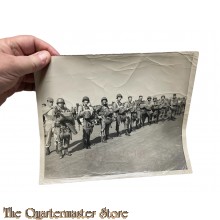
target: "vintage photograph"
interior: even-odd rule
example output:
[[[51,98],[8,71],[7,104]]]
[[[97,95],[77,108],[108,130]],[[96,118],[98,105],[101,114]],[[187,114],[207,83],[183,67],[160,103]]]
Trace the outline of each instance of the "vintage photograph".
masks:
[[[57,56],[52,58],[50,65],[40,73],[35,73],[41,143],[41,183],[47,183],[73,181],[79,181],[89,179],[118,178],[151,175],[156,175],[182,173],[191,173],[191,168],[186,143],[185,131],[198,58],[198,52],[169,52],[163,53],[117,54]]]

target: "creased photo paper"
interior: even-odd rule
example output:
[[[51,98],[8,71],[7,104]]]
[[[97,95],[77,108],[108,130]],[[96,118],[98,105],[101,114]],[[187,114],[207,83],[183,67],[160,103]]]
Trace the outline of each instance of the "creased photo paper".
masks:
[[[149,176],[158,175],[191,173],[192,171],[186,145],[186,127],[198,58],[198,52],[185,52],[149,53],[125,54],[77,55],[52,57],[49,66],[40,72],[35,73],[35,79],[39,120],[41,155],[40,184],[90,180]]]

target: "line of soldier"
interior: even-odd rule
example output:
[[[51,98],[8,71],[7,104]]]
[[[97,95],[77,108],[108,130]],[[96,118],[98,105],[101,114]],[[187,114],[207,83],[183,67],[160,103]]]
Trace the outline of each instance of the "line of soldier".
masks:
[[[91,148],[91,142],[90,137],[93,131],[94,125],[100,125],[101,129],[100,133],[101,141],[105,143],[110,138],[109,134],[109,130],[113,121],[116,121],[116,133],[118,137],[122,135],[120,128],[120,124],[124,124],[125,135],[130,136],[132,130],[140,128],[145,125],[145,120],[148,119],[147,124],[158,123],[159,120],[175,120],[175,116],[184,113],[186,102],[186,98],[177,98],[175,93],[171,99],[167,99],[164,94],[159,101],[156,96],[152,98],[149,96],[145,102],[142,97],[144,96],[140,95],[138,100],[133,101],[131,96],[128,97],[128,102],[122,103],[123,96],[121,94],[117,94],[116,101],[111,104],[108,104],[108,100],[105,96],[101,100],[101,105],[91,106],[89,97],[85,96],[83,97],[81,105],[77,104],[76,108],[69,109],[65,106],[65,102],[63,98],[57,99],[56,106],[52,106],[54,101],[51,97],[47,98],[47,104],[43,106],[43,115],[46,146],[46,155],[50,155],[50,150],[52,135],[54,135],[56,150],[62,159],[66,155],[71,156],[71,154],[68,150],[72,134],[77,134],[75,126],[75,120],[77,121],[79,126],[83,125],[83,142],[84,148],[89,149]]]

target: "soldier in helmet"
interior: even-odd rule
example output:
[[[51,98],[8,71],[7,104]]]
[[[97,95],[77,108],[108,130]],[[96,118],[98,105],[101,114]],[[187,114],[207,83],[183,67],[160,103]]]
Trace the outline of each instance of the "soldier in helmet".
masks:
[[[152,117],[153,113],[152,108],[153,110],[153,104],[151,96],[148,96],[147,99],[146,104],[145,102],[146,106],[148,120],[148,124],[151,125],[152,121]]]
[[[153,99],[153,104],[152,109],[153,113],[152,118],[153,120],[152,121],[156,123],[158,123],[159,119],[159,103],[156,96],[154,96]]]
[[[71,156],[72,155],[68,150],[70,142],[71,138],[72,140],[72,136],[71,132],[74,134],[76,134],[75,123],[74,119],[73,112],[68,109],[65,105],[65,102],[63,98],[58,98],[56,107],[54,109],[55,120],[54,131],[55,141],[57,152],[60,156],[60,158],[61,160],[64,156],[65,155]]]
[[[54,120],[54,116],[53,109],[54,109],[53,105],[54,101],[53,98],[49,97],[48,97],[46,101],[46,106],[43,106],[42,110],[44,123],[44,127],[45,141],[46,142],[45,145],[46,155],[49,155],[50,153],[51,142],[52,134],[52,129]]]
[[[180,114],[184,114],[186,103],[186,97],[183,97],[181,101],[181,107]]]
[[[137,128],[143,126],[143,124],[141,114],[141,110],[140,105],[143,104],[144,104],[143,97],[143,95],[139,95],[138,101],[137,99],[136,102],[136,106],[137,116],[138,122],[138,126],[135,127]]]
[[[132,96],[128,96],[128,100],[125,104],[125,108],[127,109],[127,117],[128,123],[127,121],[128,127],[128,131],[130,134],[133,129],[133,123],[135,120],[137,124],[137,114],[136,110],[135,103],[136,102],[132,101]]]
[[[170,101],[170,106],[171,114],[169,119],[173,120],[177,119],[175,117],[177,113],[178,104],[178,100],[176,94],[173,94],[173,96]]]
[[[118,138],[120,135],[121,137],[121,133],[119,129],[121,121],[122,123],[122,120],[126,128],[127,124],[126,123],[126,113],[123,103],[121,101],[123,97],[121,94],[117,94],[116,98],[116,102],[113,103],[113,109],[115,114],[116,122],[116,130]],[[127,128],[126,131],[126,135],[131,135],[128,132]]]
[[[159,114],[162,121],[163,119],[163,121],[167,119],[167,113],[169,109],[169,104],[167,100],[166,99],[165,95],[162,95],[159,103],[159,110],[160,108]]]
[[[108,103],[108,101],[106,97],[102,97],[101,102],[101,106],[98,111],[98,116],[101,121],[101,141],[106,143],[109,138],[109,129],[111,125],[112,121],[113,111],[109,108]]]
[[[82,100],[82,105],[79,106],[78,118],[82,118],[83,132],[83,142],[84,148],[89,149],[91,149],[91,144],[90,137],[93,131],[94,124],[93,121],[93,109],[90,103],[90,101],[89,97],[85,96],[84,96]]]

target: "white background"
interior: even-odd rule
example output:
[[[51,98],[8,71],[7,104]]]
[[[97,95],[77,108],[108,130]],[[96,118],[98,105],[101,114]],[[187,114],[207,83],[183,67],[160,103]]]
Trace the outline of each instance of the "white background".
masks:
[[[171,220],[194,219],[219,219],[220,187],[220,149],[219,130],[220,116],[219,93],[220,95],[219,58],[220,41],[219,22],[220,18],[218,1],[195,1],[191,0],[179,1],[174,0],[136,1],[103,1],[82,1],[8,1],[0,1],[0,38],[22,34],[31,34],[43,39],[51,44],[62,54],[154,52],[198,50],[200,54],[187,129],[187,140],[189,153],[194,174],[98,181],[75,183],[71,184],[39,185],[39,136],[36,100],[34,92],[22,92],[11,97],[0,108],[0,175],[0,218],[3,219],[2,208],[11,206],[15,209],[23,211],[31,206],[37,210],[46,210],[50,208],[57,210],[85,209],[99,211],[102,207],[107,207],[112,210],[129,210],[129,219],[167,219]]]

